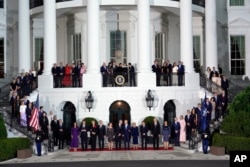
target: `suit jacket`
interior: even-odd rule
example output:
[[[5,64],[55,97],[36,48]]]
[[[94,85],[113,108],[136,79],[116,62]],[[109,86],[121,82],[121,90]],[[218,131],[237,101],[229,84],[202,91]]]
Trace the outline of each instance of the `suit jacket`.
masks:
[[[194,119],[192,115],[190,114],[188,118],[188,115],[185,115],[185,119],[184,117],[186,123],[186,127],[187,126],[192,128],[194,125],[193,126],[194,122]],[[189,124],[189,125],[188,126],[188,124]]]
[[[65,132],[65,128],[64,123],[60,124],[62,125],[58,124],[58,135],[59,139],[63,139],[64,137]]]
[[[141,124],[140,127],[140,131],[141,137],[147,137],[148,130],[147,126],[144,126],[144,128]]]
[[[158,122],[155,126],[153,123],[152,128],[152,132],[151,132],[154,137],[158,137],[156,136],[160,135],[161,131],[160,129],[160,125]]]
[[[173,126],[175,131],[175,133],[180,133],[180,127],[181,129],[180,124],[179,122],[174,122]]]
[[[119,133],[122,137],[123,133],[123,125],[119,125],[119,123],[115,128],[115,136],[118,137]]]
[[[123,125],[123,129],[124,135],[123,133],[124,137],[124,140],[128,141],[129,139],[130,141],[131,133],[131,126],[127,124],[127,128],[126,125]]]
[[[51,128],[51,129],[53,132],[53,134],[57,134],[59,126],[59,121],[57,120],[52,120],[50,124]]]
[[[106,129],[105,125],[101,125],[101,127],[99,124],[98,129],[98,136],[102,138],[106,135]]]
[[[87,139],[88,135],[87,137],[87,132],[89,131],[89,127],[88,129],[87,125],[83,126],[82,123],[79,128],[79,132],[82,139],[83,138]]]

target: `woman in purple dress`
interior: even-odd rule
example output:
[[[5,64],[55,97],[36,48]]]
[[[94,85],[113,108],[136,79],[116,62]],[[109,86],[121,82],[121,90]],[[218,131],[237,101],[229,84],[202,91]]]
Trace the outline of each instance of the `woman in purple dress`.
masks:
[[[74,122],[74,124],[72,128],[71,129],[71,145],[70,145],[72,149],[73,147],[74,151],[77,151],[78,145],[78,141],[79,133],[78,128],[76,122]]]

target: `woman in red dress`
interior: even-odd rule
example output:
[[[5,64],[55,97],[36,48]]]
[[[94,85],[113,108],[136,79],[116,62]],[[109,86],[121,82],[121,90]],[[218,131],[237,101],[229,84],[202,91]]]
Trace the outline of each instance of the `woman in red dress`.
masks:
[[[70,66],[67,64],[66,63],[65,70],[65,75],[63,81],[63,85],[66,87],[70,87],[71,85],[71,66]]]

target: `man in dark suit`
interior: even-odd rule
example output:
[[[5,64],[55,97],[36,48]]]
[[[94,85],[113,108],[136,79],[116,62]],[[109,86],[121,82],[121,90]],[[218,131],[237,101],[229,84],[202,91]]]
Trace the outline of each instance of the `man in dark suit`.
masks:
[[[159,143],[160,131],[161,133],[160,129],[160,125],[157,120],[156,118],[153,119],[152,132],[153,142],[153,146],[154,150],[159,149]]]
[[[74,63],[72,66],[72,74],[71,72],[72,76],[72,85],[73,87],[77,87],[78,80],[80,72],[78,69],[78,68]]]
[[[129,72],[130,80],[130,86],[136,86],[135,77],[135,70],[134,66],[130,63],[128,63]]]
[[[85,121],[83,120],[79,128],[80,135],[81,141],[82,151],[87,151],[87,144],[88,138],[87,133],[88,129]]]
[[[60,88],[63,87],[63,80],[65,73],[65,67],[64,67],[62,62],[61,62],[59,67],[57,69],[58,83],[58,85]]]
[[[180,146],[180,122],[179,124],[178,119],[176,116],[174,120],[175,121],[173,125],[173,126],[175,133],[174,142],[175,140],[175,146]]]
[[[99,150],[104,150],[104,137],[106,134],[106,129],[105,124],[104,126],[102,120],[100,120],[99,122],[98,129],[98,133],[97,131],[98,136]]]
[[[178,76],[178,86],[183,86],[183,78],[185,71],[184,66],[181,61],[179,61],[177,74]]]
[[[57,120],[57,116],[55,115],[54,114],[53,119],[50,124],[52,133],[53,133],[53,136],[54,146],[57,146],[58,144],[58,135],[59,121]]]
[[[141,140],[142,150],[147,150],[147,136],[148,130],[147,126],[146,126],[144,121],[143,120],[141,126],[140,124],[140,128]]]
[[[54,88],[57,88],[58,86],[58,75],[57,70],[58,72],[57,68],[57,64],[56,63],[52,65],[54,66],[51,68],[51,72],[53,76],[54,86]]]
[[[187,114],[185,116],[186,130],[186,138],[187,140],[191,140],[191,136],[192,130],[193,125],[192,125],[194,121],[192,115],[191,117],[191,113],[190,110],[187,110]]]
[[[62,119],[59,119],[58,132],[56,133],[58,133],[59,147],[58,149],[64,149],[64,137],[65,129]]]
[[[126,149],[129,150],[130,149],[130,145],[131,131],[131,127],[128,123],[128,120],[124,120],[123,130],[124,134],[123,132],[124,141],[124,145],[125,151]]]
[[[152,70],[155,74],[156,72],[156,86],[160,86],[161,73],[161,69],[160,65],[159,65],[157,60],[155,60],[153,65],[152,66]]]
[[[100,69],[101,75],[102,73],[102,77],[103,81],[102,79],[103,83],[103,87],[107,87],[108,82],[107,84],[108,73],[108,69],[105,62],[103,62],[103,64]]]
[[[117,149],[121,150],[121,143],[123,135],[123,129],[122,120],[119,120],[119,122],[117,126],[115,128],[115,138],[116,150],[119,150]]]

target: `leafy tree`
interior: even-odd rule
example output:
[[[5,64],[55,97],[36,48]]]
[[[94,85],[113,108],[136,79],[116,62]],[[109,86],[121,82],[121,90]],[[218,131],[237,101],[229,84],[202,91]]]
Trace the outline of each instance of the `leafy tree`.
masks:
[[[4,121],[1,113],[0,115],[0,139],[6,139],[7,137],[7,132],[6,127],[4,123]]]
[[[250,116],[250,87],[248,87],[243,91],[241,92],[237,95],[229,106],[228,108],[229,112],[227,116],[224,119],[221,126],[221,130],[228,134],[233,136],[250,137],[250,122],[249,124]]]

